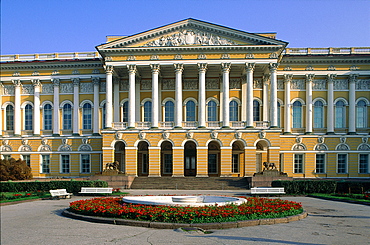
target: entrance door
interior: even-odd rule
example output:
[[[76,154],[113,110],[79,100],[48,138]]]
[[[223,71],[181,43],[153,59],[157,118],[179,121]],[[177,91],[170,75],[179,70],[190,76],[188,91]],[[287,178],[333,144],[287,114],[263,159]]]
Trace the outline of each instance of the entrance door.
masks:
[[[196,157],[194,156],[185,156],[185,160],[184,173],[185,176],[195,176],[196,174]]]
[[[256,173],[258,173],[262,171],[262,153],[257,153],[256,156]]]

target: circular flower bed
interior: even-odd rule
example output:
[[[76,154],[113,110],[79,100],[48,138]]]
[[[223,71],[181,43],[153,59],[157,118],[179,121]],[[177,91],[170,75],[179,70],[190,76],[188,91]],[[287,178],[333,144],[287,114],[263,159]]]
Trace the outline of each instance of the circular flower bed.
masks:
[[[210,206],[198,207],[166,206],[157,206],[130,204],[124,203],[121,198],[96,198],[71,202],[69,211],[79,214],[94,216],[111,217],[143,221],[177,223],[202,223],[229,222],[245,220],[265,219],[272,218],[277,218],[301,214],[303,211],[302,205],[299,203],[278,199],[272,199],[252,197],[244,197],[249,201],[240,205]]]

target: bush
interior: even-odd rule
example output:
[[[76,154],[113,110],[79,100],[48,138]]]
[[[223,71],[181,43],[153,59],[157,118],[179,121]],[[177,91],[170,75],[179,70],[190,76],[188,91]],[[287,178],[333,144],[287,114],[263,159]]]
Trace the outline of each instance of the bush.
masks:
[[[8,159],[10,160],[0,160],[0,179],[1,181],[14,180],[23,180],[32,179],[31,167],[27,166],[27,165],[25,161],[20,159],[16,160],[13,158]]]
[[[66,189],[67,192],[78,193],[81,189],[81,187],[108,187],[108,183],[106,181],[102,181],[98,180],[99,181],[55,181],[41,182],[37,181],[33,182],[14,182],[10,181],[6,182],[0,182],[1,192],[21,192],[42,191],[48,191],[51,189]]]

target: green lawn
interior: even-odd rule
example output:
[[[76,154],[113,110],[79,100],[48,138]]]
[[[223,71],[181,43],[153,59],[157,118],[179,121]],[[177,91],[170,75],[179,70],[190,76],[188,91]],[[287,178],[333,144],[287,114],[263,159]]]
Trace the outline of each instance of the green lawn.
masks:
[[[315,194],[310,194],[310,196],[326,198],[336,199],[341,200],[354,201],[370,203],[370,194],[331,194],[313,193]]]

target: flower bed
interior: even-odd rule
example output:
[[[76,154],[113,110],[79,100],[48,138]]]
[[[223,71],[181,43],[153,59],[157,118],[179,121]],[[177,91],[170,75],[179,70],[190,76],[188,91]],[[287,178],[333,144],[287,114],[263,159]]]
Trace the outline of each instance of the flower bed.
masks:
[[[277,218],[295,215],[302,213],[303,209],[300,203],[277,199],[258,198],[254,197],[250,198],[245,197],[249,202],[239,205],[212,206],[198,207],[162,206],[139,205],[133,204],[127,204],[122,202],[121,198],[96,198],[71,202],[69,211],[79,214],[94,216],[111,217],[143,221],[177,223],[202,223],[229,222],[245,220],[263,219],[272,218]]]

